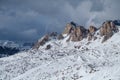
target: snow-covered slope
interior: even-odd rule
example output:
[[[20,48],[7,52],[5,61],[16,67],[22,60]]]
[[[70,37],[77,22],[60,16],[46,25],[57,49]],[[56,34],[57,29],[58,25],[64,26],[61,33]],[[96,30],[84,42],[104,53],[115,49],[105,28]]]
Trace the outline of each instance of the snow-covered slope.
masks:
[[[93,41],[87,41],[87,39],[83,39],[82,41],[78,42],[66,42],[66,40],[68,37],[68,36],[63,40],[52,40],[48,42],[37,50],[30,50],[26,52],[22,52],[20,53],[9,57],[3,58],[0,59],[0,80],[120,80],[120,32],[116,33],[109,39],[106,42],[102,43],[101,44],[102,37],[100,37],[98,36],[97,40]],[[50,44],[52,46],[51,49],[45,51],[46,45]]]

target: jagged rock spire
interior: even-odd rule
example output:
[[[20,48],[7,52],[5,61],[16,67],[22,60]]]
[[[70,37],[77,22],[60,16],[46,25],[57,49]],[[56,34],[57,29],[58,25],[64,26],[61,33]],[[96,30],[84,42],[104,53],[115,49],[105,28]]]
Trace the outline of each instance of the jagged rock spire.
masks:
[[[88,30],[88,41],[92,40],[94,37],[94,35],[97,30],[97,28],[91,25]]]
[[[119,31],[118,29],[112,21],[107,21],[105,22],[104,22],[100,29],[100,35],[103,36],[104,36],[104,38],[102,42],[104,42],[111,37],[112,37],[113,34]]]

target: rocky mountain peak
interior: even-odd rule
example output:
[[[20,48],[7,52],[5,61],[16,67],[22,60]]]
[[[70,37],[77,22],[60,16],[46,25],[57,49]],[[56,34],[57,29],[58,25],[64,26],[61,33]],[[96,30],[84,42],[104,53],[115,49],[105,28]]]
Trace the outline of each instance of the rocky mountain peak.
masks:
[[[67,24],[66,25],[64,30],[63,33],[58,35],[57,32],[53,32],[48,34],[43,37],[38,41],[37,42],[34,46],[35,47],[32,47],[37,49],[41,46],[42,46],[47,42],[52,39],[55,39],[60,40],[65,38],[64,34],[65,35],[68,36],[68,39],[66,39],[66,42],[72,41],[75,42],[80,41],[84,39],[87,39],[88,41],[95,40],[99,37],[96,36],[98,35],[102,37],[103,37],[102,43],[104,42],[114,35],[114,33],[118,32],[119,30],[115,24],[114,21],[108,20],[110,21],[105,21],[101,26],[100,28],[96,28],[96,27],[92,25],[91,24],[87,30],[84,26],[77,25],[75,22],[71,22]],[[97,35],[94,35],[96,34],[97,32]]]

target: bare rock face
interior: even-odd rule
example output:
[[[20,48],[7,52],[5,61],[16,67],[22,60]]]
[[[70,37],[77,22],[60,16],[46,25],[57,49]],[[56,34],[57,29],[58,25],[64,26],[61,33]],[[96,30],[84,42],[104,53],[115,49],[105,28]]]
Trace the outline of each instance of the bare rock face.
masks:
[[[77,26],[73,28],[72,27],[69,39],[67,41],[71,40],[72,41],[81,41],[84,37],[85,39],[87,32],[86,34],[87,30],[88,29],[86,29],[82,26]]]
[[[33,49],[37,49],[41,46],[43,46],[48,40],[49,42],[49,37],[50,36],[46,35],[40,40],[38,40],[38,41],[33,47]]]
[[[71,33],[72,28],[73,28],[72,24],[68,23],[66,26],[64,31],[63,34],[67,34]]]
[[[80,41],[84,38],[86,37],[87,33],[88,30],[86,29],[82,26],[78,26],[73,22],[67,24],[63,33],[64,34],[69,34],[70,36],[68,40],[66,41]]]
[[[97,28],[93,26],[90,26],[88,30],[88,41],[92,40],[94,37],[94,35],[97,30]]]
[[[100,35],[105,37],[103,38],[102,43],[109,39],[111,37],[112,37],[113,34],[119,31],[118,29],[112,21],[106,21],[106,23],[105,21],[100,29]]]
[[[95,40],[98,38],[94,36],[94,35],[98,29],[96,27],[92,26],[90,26],[88,30],[86,29],[82,26],[78,26],[73,22],[67,24],[65,29],[63,33],[64,34],[69,34],[70,36],[67,41],[81,41],[82,39],[87,37],[89,42],[91,40],[93,40],[91,39]],[[100,27],[100,35],[103,36],[104,36],[104,38],[102,42],[103,42],[110,38],[113,34],[113,33],[118,32],[118,29],[112,21],[107,21],[103,23],[102,27]]]
[[[70,35],[74,35],[72,37],[72,41],[80,41],[82,38],[82,31],[80,27],[80,26],[74,28],[74,33]]]
[[[72,30],[76,27],[76,22],[75,24],[72,20],[72,22],[68,23],[65,28],[64,32],[61,34],[70,34]]]
[[[41,39],[37,41],[33,47],[33,49],[37,49],[41,46],[42,46],[47,42],[52,39],[56,39],[57,37],[57,32],[52,32],[42,37]]]
[[[97,29],[96,27],[92,26],[90,26],[89,29],[89,33],[91,33],[92,34],[93,32],[94,34]]]

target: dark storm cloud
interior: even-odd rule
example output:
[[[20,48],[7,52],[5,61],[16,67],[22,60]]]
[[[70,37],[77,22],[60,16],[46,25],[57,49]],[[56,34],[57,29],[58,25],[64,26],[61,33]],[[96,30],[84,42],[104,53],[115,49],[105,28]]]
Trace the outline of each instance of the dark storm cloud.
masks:
[[[105,20],[110,19],[119,19],[120,17],[119,12],[120,14],[120,10],[119,6],[120,0],[0,0],[0,39],[17,40],[27,41],[31,41],[36,40],[43,35],[48,32],[55,31],[61,32],[64,27],[66,24],[67,23],[71,21],[74,21],[79,24],[86,26],[91,25],[89,24],[98,25]]]

